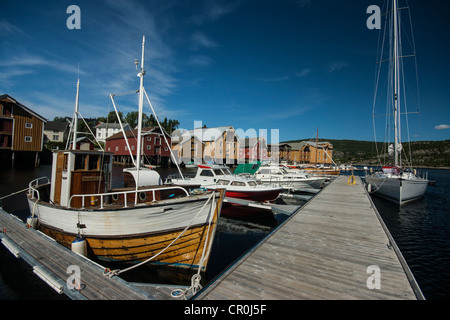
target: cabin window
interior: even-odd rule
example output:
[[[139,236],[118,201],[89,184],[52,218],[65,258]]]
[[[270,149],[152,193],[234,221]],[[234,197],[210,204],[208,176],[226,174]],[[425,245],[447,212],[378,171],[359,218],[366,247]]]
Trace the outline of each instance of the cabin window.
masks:
[[[243,182],[237,181],[233,181],[231,184],[231,185],[236,186],[245,186],[245,183]]]
[[[99,155],[89,155],[89,165],[87,169],[90,170],[98,170]]]
[[[32,142],[32,137],[30,136],[25,136],[24,140],[25,138],[25,142]]]
[[[27,128],[31,129],[32,127],[32,123],[26,122],[25,124],[25,128]]]
[[[211,170],[207,169],[208,170],[202,170],[202,173],[201,171],[200,176],[212,176],[210,177],[214,176],[213,172]]]
[[[248,181],[248,185],[251,186],[256,186],[257,185],[255,181]]]
[[[217,182],[217,184],[222,185],[227,185],[231,182],[228,180],[219,179]]]
[[[270,169],[261,169],[259,173],[262,174],[270,174]]]
[[[225,174],[221,171],[223,170],[218,169],[214,169],[215,176],[216,175],[223,175]]]
[[[75,163],[74,170],[84,170],[85,168],[86,155],[76,155],[75,158]]]

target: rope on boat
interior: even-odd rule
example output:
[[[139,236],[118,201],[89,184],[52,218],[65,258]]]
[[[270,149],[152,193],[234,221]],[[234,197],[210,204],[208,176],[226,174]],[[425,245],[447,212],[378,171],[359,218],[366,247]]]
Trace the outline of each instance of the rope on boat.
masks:
[[[215,192],[212,193],[212,194],[205,203],[199,211],[192,219],[188,225],[185,228],[168,246],[163,249],[158,253],[144,261],[130,267],[123,269],[110,270],[109,267],[105,269],[103,274],[106,276],[110,277],[110,278],[119,274],[133,269],[145,264],[149,262],[161,254],[165,251],[183,235],[189,228],[195,220],[200,214],[204,209],[211,199],[215,198]],[[201,263],[203,263],[203,255],[202,258]]]
[[[211,224],[214,214],[215,207],[212,205],[210,210],[210,214],[211,218],[209,220],[207,233],[202,254],[198,268],[197,273],[191,277],[191,286],[184,291],[180,289],[176,289],[171,292],[171,296],[177,298],[182,298],[186,299],[187,294],[191,291],[193,297],[199,291],[203,288],[201,284],[201,277],[200,273],[203,266],[206,254],[207,245],[209,244],[209,235]],[[213,204],[215,200],[215,192],[213,192]]]

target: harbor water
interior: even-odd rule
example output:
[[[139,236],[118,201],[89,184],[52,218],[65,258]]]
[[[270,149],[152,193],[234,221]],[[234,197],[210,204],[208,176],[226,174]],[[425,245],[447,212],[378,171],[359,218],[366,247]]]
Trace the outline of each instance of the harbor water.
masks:
[[[400,249],[427,300],[447,300],[450,296],[450,225],[450,216],[448,206],[450,202],[450,170],[428,169],[429,180],[436,180],[435,184],[429,186],[424,198],[402,208],[373,196],[373,201]],[[220,217],[207,273],[201,277],[206,283],[224,271],[231,264],[274,230],[287,216],[281,214],[275,215],[265,210],[249,212],[248,209],[235,209],[233,218]],[[4,247],[0,245],[0,300],[43,299],[69,299],[63,295],[59,295],[33,274],[31,267],[22,260],[14,258]],[[29,168],[3,169],[0,173],[0,197],[25,188],[32,179],[43,176],[51,177],[51,166],[44,165],[38,168]],[[138,270],[123,274],[124,280],[142,282],[155,282],[188,285],[192,274],[176,272],[162,268],[145,266]],[[5,198],[2,204],[5,210],[25,220],[29,214],[24,193]],[[120,186],[122,167],[114,167],[113,179],[116,186]],[[163,178],[177,170],[169,169],[158,169]],[[364,171],[356,171],[355,175],[364,175]]]

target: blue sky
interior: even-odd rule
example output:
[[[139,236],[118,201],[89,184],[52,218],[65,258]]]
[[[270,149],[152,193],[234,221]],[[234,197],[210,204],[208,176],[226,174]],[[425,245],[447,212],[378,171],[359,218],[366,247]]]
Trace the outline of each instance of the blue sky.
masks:
[[[315,137],[317,127],[320,137],[335,139],[373,140],[372,114],[378,31],[366,28],[367,7],[373,4],[383,7],[383,1],[349,0],[176,0],[22,1],[0,0],[3,14],[0,19],[0,94],[7,93],[51,121],[55,116],[72,116],[74,107],[78,66],[80,71],[80,112],[84,118],[103,116],[113,109],[107,95],[135,90],[140,86],[133,59],[140,58],[142,35],[146,35],[145,86],[160,119],[166,117],[179,120],[183,129],[192,130],[197,120],[209,127],[231,125],[244,131],[266,129],[270,141],[270,129],[278,129],[280,141]],[[417,53],[420,91],[420,115],[412,115],[408,121],[412,140],[437,140],[450,139],[450,95],[449,84],[450,70],[447,14],[450,10],[450,2],[441,0],[410,0]],[[73,3],[81,8],[81,29],[69,30],[65,24],[70,15],[65,11]],[[117,98],[119,109],[124,113],[137,110],[137,95]],[[143,111],[150,112],[146,104]]]

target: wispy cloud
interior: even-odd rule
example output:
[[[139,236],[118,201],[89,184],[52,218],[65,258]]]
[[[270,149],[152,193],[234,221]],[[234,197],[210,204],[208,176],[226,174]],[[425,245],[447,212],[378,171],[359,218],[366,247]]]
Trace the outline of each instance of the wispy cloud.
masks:
[[[435,126],[436,131],[437,130],[441,130],[450,129],[450,125],[445,124],[442,124]]]
[[[211,64],[212,63],[212,59],[210,57],[203,55],[193,55],[188,59],[187,63],[190,65],[197,66],[207,66]]]
[[[298,77],[304,77],[311,73],[311,69],[307,68],[302,70],[295,75]]]
[[[78,73],[78,66],[63,62],[52,59],[49,59],[38,55],[26,54],[20,56],[14,57],[0,63],[0,67],[26,67],[30,68],[39,67],[47,67],[55,69],[55,70],[67,73]],[[32,72],[32,70],[28,69],[26,70],[18,71],[16,72],[21,72],[24,74]],[[80,70],[80,74],[85,74],[84,70]]]
[[[332,63],[329,67],[329,71],[330,73],[336,71],[340,70],[348,66],[349,65],[345,62],[336,62]]]
[[[269,78],[265,78],[261,79],[261,81],[266,82],[280,82],[285,81],[290,79],[290,76],[286,76],[288,75],[284,76]]]
[[[20,34],[24,34],[24,33],[21,28],[18,27],[14,25],[3,19],[1,19],[0,22],[0,34],[4,36],[7,35],[11,34],[14,35]]]
[[[209,22],[212,22],[217,20],[223,16],[228,14],[232,12],[241,5],[242,1],[240,0],[236,1],[224,0],[208,0],[204,2],[203,9],[192,16],[190,20],[193,24],[199,25],[199,26]]]
[[[218,44],[212,40],[203,33],[199,31],[197,31],[193,34],[192,38],[192,42],[191,49],[195,51],[196,51],[203,48],[210,49],[214,49],[218,47]]]

